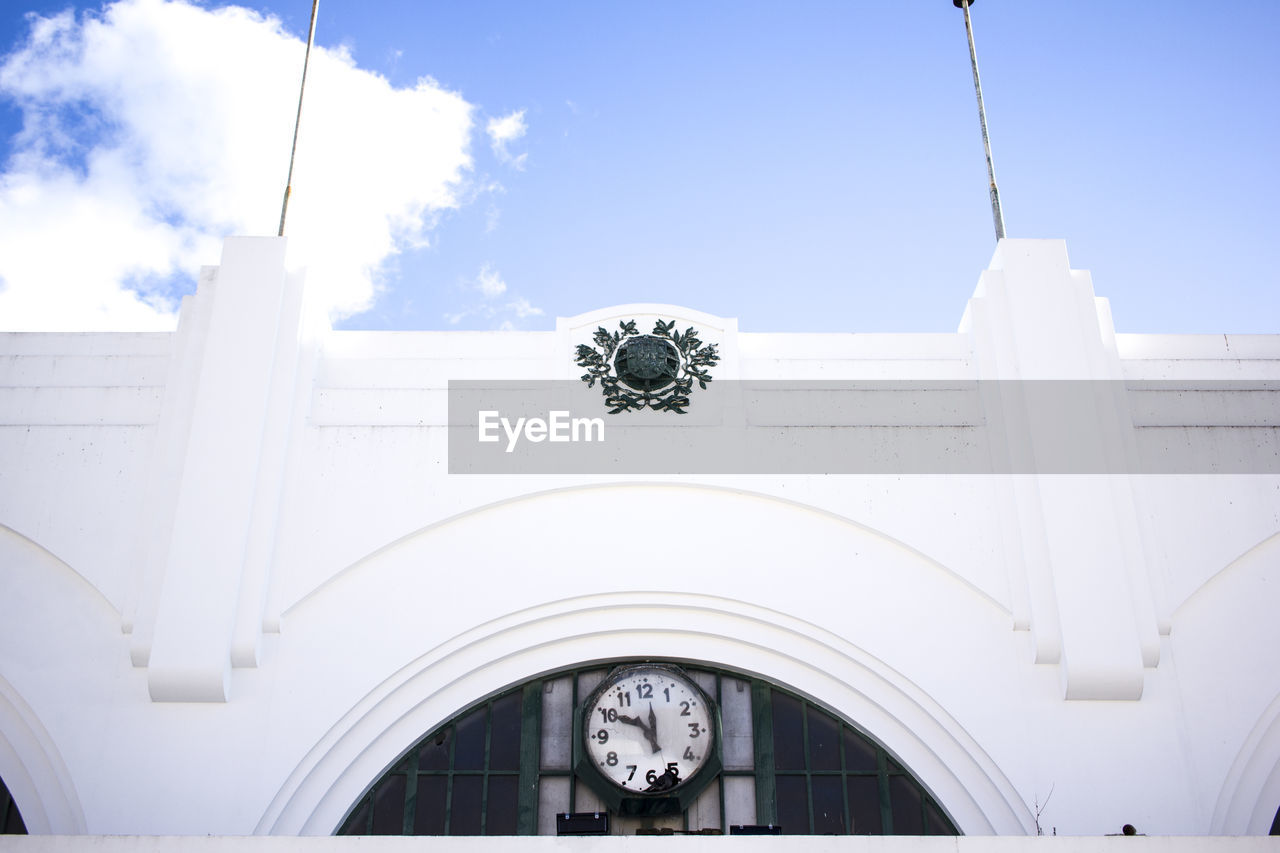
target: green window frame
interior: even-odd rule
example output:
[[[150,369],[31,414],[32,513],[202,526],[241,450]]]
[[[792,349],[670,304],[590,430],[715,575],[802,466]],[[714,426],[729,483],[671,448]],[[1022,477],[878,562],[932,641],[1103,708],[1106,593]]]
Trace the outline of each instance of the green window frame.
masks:
[[[597,797],[571,771],[572,712],[612,667],[637,660],[574,667],[544,675],[473,704],[416,742],[370,785],[336,830],[339,835],[554,835],[555,813],[602,810]],[[723,751],[729,738],[737,735],[736,760],[726,755],[725,767],[695,804],[664,828],[679,831],[725,831],[731,823],[778,824],[784,834],[900,834],[959,835],[957,828],[918,780],[866,732],[781,685],[738,672],[692,663],[650,660],[682,666],[714,698],[727,718],[726,700],[735,706],[734,722],[726,718]]]

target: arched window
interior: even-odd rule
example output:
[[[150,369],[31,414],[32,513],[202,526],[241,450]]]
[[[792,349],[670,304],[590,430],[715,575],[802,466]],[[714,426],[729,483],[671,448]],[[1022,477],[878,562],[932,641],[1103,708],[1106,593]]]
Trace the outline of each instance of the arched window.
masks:
[[[0,834],[27,834],[27,830],[17,806],[1,778],[0,780]]]
[[[779,827],[783,834],[957,835],[957,829],[915,777],[866,734],[817,705],[770,682],[737,673],[691,665],[682,667],[719,707],[722,729],[720,744],[722,769],[682,814],[663,817],[613,817],[611,831],[626,834],[638,831],[715,832],[737,825]],[[338,834],[475,835],[556,834],[556,814],[605,811],[599,796],[573,773],[575,710],[613,668],[598,665],[540,677],[474,705],[417,741],[358,801],[338,830]]]

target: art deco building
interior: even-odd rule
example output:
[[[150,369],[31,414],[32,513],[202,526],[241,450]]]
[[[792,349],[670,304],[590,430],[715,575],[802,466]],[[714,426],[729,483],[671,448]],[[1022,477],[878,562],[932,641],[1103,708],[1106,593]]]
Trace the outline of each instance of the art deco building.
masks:
[[[1127,824],[1148,835],[1267,835],[1280,799],[1280,336],[1122,334],[1060,240],[1001,240],[953,334],[766,334],[682,306],[624,305],[559,320],[553,332],[336,332],[310,307],[304,275],[286,272],[284,238],[233,238],[184,305],[175,334],[0,334],[0,817],[6,830],[65,835],[553,835],[559,832],[753,832],[984,836],[1107,835]]]

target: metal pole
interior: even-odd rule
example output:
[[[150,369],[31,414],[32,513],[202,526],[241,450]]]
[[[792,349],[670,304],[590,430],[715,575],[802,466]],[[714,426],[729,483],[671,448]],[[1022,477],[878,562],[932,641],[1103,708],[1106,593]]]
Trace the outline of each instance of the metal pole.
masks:
[[[998,241],[1006,236],[1003,217],[995,175],[983,100],[969,8],[973,0],[953,0],[953,4],[963,10],[973,76],[989,181],[990,195],[996,237]]]
[[[287,207],[291,193],[292,176],[297,145],[305,84],[311,49],[314,42],[314,37],[319,0],[313,0],[313,6],[312,10],[299,95],[287,180],[282,205],[279,227],[278,236],[284,236]]]

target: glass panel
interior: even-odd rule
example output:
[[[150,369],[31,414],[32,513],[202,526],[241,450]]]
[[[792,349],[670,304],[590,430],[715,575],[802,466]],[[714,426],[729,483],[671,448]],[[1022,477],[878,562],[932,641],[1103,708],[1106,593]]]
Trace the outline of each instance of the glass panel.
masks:
[[[15,835],[24,835],[28,833],[16,803],[10,801],[8,808],[8,814],[3,831],[4,834]]]
[[[27,834],[27,830],[17,805],[1,779],[0,781],[0,834]]]
[[[755,780],[754,776],[727,776],[724,780],[724,808],[725,820],[728,825],[752,825],[757,824]]]
[[[717,686],[716,688],[717,677],[715,673],[704,671],[686,670],[686,672],[711,699],[714,702],[717,698]]]
[[[493,702],[489,755],[489,770],[519,770],[522,702],[522,693],[518,691]]]
[[[452,729],[447,727],[438,731],[435,735],[424,740],[419,747],[419,770],[449,770],[449,737]]]
[[[688,823],[687,828],[694,831],[705,829],[721,829],[721,811],[720,788],[717,780],[712,780],[697,798],[687,811]]]
[[[778,822],[784,834],[810,834],[806,777],[797,775],[790,776],[779,775],[775,778]]]
[[[365,798],[348,818],[340,830],[338,834],[343,835],[365,835],[368,831],[367,827],[369,815],[370,803],[369,799]]]
[[[859,835],[879,835],[883,833],[879,789],[879,778],[874,776],[847,776],[846,780],[852,833]]]
[[[843,735],[845,758],[845,772],[877,772],[877,764],[876,747],[851,728],[845,727]]]
[[[830,715],[810,705],[808,711],[808,727],[810,770],[840,770],[839,740],[840,732],[839,724]]]
[[[889,776],[889,783],[893,823],[893,835],[923,835],[922,805],[920,791],[911,779],[905,776]]]
[[[799,700],[774,690],[772,694],[774,757],[776,770],[805,770],[801,709],[801,704]]]
[[[484,834],[489,835],[515,835],[517,826],[517,802],[518,776],[490,776],[488,782],[488,794],[485,812],[485,821]]]
[[[384,779],[379,785],[374,796],[372,835],[402,835],[404,822],[406,777],[399,774],[392,774]]]
[[[811,776],[811,783],[813,803],[813,833],[818,834],[845,834],[844,807],[844,796],[841,776]]]
[[[484,770],[485,725],[488,708],[480,707],[457,723],[455,731],[454,758],[453,770]]]
[[[566,777],[542,777],[539,782],[538,815],[538,825],[537,834],[542,835],[556,835],[556,814],[570,812],[570,779]]]
[[[542,697],[541,768],[565,770],[570,768],[572,716],[572,676],[568,676],[544,683]]]
[[[481,831],[481,815],[483,784],[483,776],[454,776],[452,780],[453,789],[449,813],[449,835],[479,835]]]
[[[577,677],[578,681],[577,692],[579,703],[585,700],[604,678],[608,671],[604,669],[597,669],[579,673]]]
[[[417,792],[415,806],[414,835],[443,835],[445,831],[447,776],[419,776],[417,782]]]
[[[721,682],[721,701],[720,705],[723,734],[723,762],[726,770],[752,769],[754,765],[754,751],[751,694],[750,683],[724,676]]]
[[[925,834],[937,836],[953,836],[957,834],[950,821],[941,812],[935,803],[927,801],[925,807]]]

